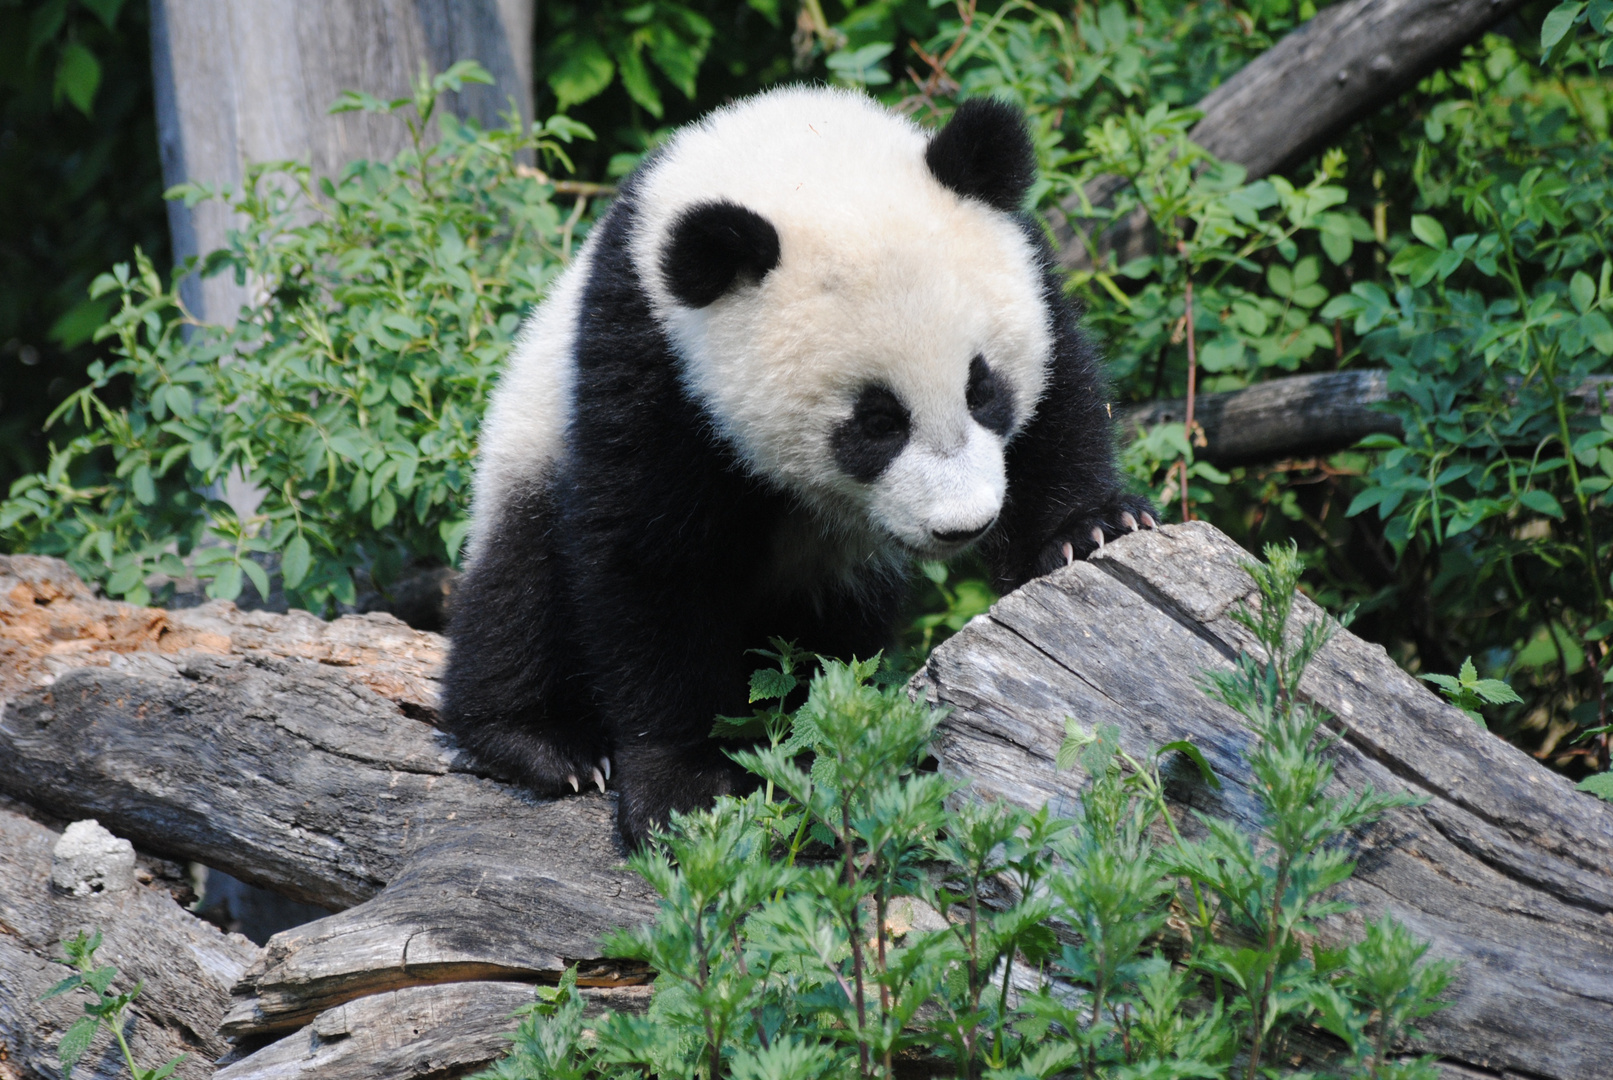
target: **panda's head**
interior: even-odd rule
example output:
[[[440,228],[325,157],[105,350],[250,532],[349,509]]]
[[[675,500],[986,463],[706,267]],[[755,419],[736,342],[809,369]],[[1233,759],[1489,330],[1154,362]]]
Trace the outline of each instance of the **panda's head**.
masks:
[[[1034,175],[1034,157],[1019,112],[996,101],[967,102],[934,137],[861,95],[822,89],[791,89],[741,102],[678,136],[640,180],[635,260],[681,362],[683,382],[752,471],[782,485],[829,520],[927,556],[949,555],[988,532],[1005,502],[1005,446],[1030,417],[1045,386],[1053,336],[1040,257],[1016,215]]]

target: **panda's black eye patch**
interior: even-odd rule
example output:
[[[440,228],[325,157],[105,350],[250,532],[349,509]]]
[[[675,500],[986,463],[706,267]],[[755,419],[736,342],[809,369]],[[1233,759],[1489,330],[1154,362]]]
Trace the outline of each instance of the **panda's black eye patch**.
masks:
[[[831,438],[831,447],[836,464],[848,475],[861,482],[871,482],[884,472],[905,447],[910,435],[911,420],[909,412],[898,397],[888,387],[875,383],[864,387],[854,404],[851,416],[837,427]]]
[[[966,391],[966,403],[973,418],[984,427],[1000,436],[1006,435],[1013,425],[1014,409],[1012,395],[1004,380],[989,367],[982,355],[977,355],[971,360]]]

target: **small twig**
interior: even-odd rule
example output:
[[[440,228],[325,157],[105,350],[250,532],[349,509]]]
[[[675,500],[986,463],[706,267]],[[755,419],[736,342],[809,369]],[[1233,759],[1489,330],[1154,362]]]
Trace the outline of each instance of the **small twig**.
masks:
[[[1193,304],[1193,286],[1190,265],[1187,271],[1185,290],[1185,324],[1189,366],[1188,371],[1184,433],[1189,443],[1189,456],[1195,421],[1194,417],[1196,386],[1196,347]],[[1188,462],[1185,457],[1181,463],[1181,482],[1182,518],[1184,522],[1191,520],[1190,515],[1188,479]],[[1187,256],[1186,243],[1178,243],[1178,250],[1185,260]]]
[[[614,196],[618,190],[616,185],[567,180],[556,180],[540,169],[522,164],[516,164],[515,174],[523,178],[534,179],[542,183],[552,185],[556,194],[579,196],[585,198],[601,196]]]

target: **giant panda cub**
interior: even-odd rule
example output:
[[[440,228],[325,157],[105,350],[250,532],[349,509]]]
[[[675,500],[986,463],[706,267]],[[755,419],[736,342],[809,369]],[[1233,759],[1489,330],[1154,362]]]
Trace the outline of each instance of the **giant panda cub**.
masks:
[[[914,558],[945,558],[977,544],[1004,591],[1083,556],[1123,532],[1156,524],[1150,504],[1122,490],[1098,362],[1060,288],[1047,244],[1021,208],[1034,177],[1034,154],[1018,111],[994,100],[968,101],[933,135],[856,92],[794,86],[738,102],[679,132],[631,176],[547,300],[530,318],[489,407],[481,439],[467,572],[455,596],[442,717],[472,754],[541,794],[567,794],[590,782],[619,789],[619,830],[631,846],[677,811],[744,788],[744,777],[707,736],[717,715],[744,712],[750,649],[778,636],[822,655],[867,657],[888,646]]]

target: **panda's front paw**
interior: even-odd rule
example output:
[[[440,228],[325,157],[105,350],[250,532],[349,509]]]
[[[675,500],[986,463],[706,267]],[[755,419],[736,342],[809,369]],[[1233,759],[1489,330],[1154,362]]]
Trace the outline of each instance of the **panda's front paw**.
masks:
[[[1139,496],[1123,494],[1095,512],[1073,514],[1063,522],[1043,549],[1038,561],[1037,572],[1039,576],[1088,557],[1107,542],[1134,531],[1157,528],[1159,524],[1158,514],[1149,501]]]
[[[755,788],[757,779],[727,757],[715,743],[705,742],[691,746],[631,746],[619,752],[621,775],[619,783],[618,827],[629,850],[646,843],[653,831],[665,827],[672,813],[709,808],[720,795],[742,795]]]
[[[611,758],[600,745],[564,745],[550,739],[538,739],[526,744],[520,757],[521,777],[527,787],[539,795],[556,796],[579,792],[591,784],[603,794],[613,771]]]

